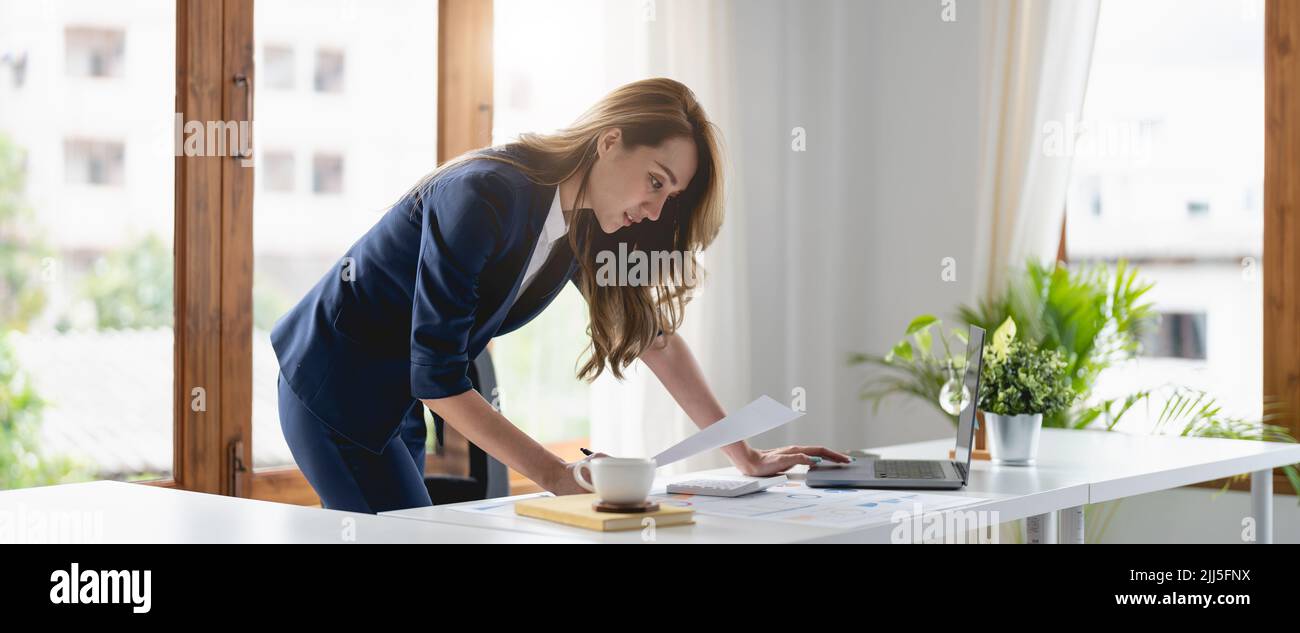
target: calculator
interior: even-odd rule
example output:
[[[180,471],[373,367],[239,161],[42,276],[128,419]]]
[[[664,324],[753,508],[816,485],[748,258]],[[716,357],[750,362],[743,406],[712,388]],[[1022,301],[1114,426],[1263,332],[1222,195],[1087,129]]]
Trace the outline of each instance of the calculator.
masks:
[[[767,478],[745,479],[700,479],[690,480],[669,484],[666,489],[668,494],[684,494],[723,497],[736,497],[761,491],[767,488],[787,483],[787,476],[781,475]]]

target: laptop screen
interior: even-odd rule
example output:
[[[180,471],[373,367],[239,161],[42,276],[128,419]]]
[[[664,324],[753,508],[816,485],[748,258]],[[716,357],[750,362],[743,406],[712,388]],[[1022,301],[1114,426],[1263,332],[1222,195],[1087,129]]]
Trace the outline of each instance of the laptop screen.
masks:
[[[956,441],[955,460],[964,463],[969,467],[976,415],[980,375],[982,367],[982,352],[984,344],[985,330],[972,324],[969,329],[963,385],[970,394],[964,409],[960,413]]]

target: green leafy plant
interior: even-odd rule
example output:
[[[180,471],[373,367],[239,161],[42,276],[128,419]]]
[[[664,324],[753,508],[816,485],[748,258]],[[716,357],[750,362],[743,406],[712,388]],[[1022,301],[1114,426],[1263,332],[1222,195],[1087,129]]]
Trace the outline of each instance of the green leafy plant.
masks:
[[[911,321],[903,338],[885,355],[854,353],[849,356],[849,365],[868,365],[885,371],[875,372],[860,392],[861,397],[871,402],[875,412],[883,400],[896,395],[908,395],[918,398],[955,422],[956,416],[945,411],[940,402],[940,394],[944,385],[956,374],[965,370],[966,360],[964,354],[954,354],[941,320],[931,315],[921,315]],[[967,343],[967,332],[954,328],[948,331],[960,344],[962,350]],[[940,356],[933,348],[936,337],[942,346],[944,352]]]
[[[1144,299],[1154,284],[1139,279],[1138,270],[1122,259],[1112,268],[1100,263],[1071,269],[1061,263],[1043,264],[1031,260],[1011,277],[1001,293],[985,298],[975,306],[959,306],[959,320],[989,330],[1011,318],[1019,329],[1010,337],[1028,349],[1059,353],[1074,404],[1044,414],[1044,427],[1081,429],[1099,426],[1111,431],[1135,406],[1161,407],[1152,432],[1188,436],[1295,442],[1287,428],[1272,423],[1283,414],[1283,403],[1266,399],[1263,419],[1249,420],[1225,414],[1212,396],[1201,391],[1175,385],[1132,393],[1125,396],[1098,401],[1090,397],[1097,378],[1103,371],[1138,354],[1142,338],[1156,326],[1157,317],[1152,304]],[[849,364],[865,365],[872,369],[860,395],[877,409],[881,401],[892,396],[914,397],[937,409],[955,423],[957,417],[942,410],[939,397],[950,367],[960,366],[965,358],[953,357],[945,339],[943,357],[932,353],[930,329],[935,327],[943,338],[941,321],[929,314],[913,319],[904,338],[886,356],[858,353],[850,355]],[[1281,468],[1294,489],[1300,494],[1300,474],[1294,464]],[[955,328],[952,332],[965,341],[965,335]]]
[[[172,252],[158,236],[149,235],[128,247],[110,252],[95,261],[94,271],[84,282],[84,294],[94,304],[97,329],[134,329],[172,326],[173,304]]]
[[[987,412],[1002,415],[1040,414],[1049,415],[1069,408],[1074,402],[1076,395],[1069,383],[1064,356],[1058,349],[1036,349],[1015,339],[1016,323],[1009,317],[994,333],[990,343],[985,347],[978,402],[979,408]]]
[[[40,398],[17,365],[7,336],[0,336],[0,489],[19,488],[55,484],[88,479],[87,474],[82,466],[69,458],[43,454],[40,445],[41,414],[45,404]]]
[[[28,232],[23,232],[29,213],[21,198],[23,179],[16,148],[0,134],[0,489],[28,487],[86,479],[86,470],[70,459],[45,455],[40,448],[40,432],[44,403],[18,364],[12,346],[12,337],[27,327],[29,321],[39,314],[45,305],[46,298],[40,275],[47,249]]]
[[[32,238],[30,211],[20,195],[25,185],[18,150],[4,135],[0,135],[0,299],[0,329],[22,329],[45,308],[47,297],[40,279],[49,250],[40,241]]]

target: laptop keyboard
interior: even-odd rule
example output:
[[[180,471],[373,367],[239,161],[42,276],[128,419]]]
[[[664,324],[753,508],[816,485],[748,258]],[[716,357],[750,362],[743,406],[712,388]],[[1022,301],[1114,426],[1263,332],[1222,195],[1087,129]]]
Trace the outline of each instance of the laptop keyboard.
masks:
[[[875,474],[877,478],[902,479],[945,479],[944,470],[939,462],[924,460],[880,460],[875,462]]]

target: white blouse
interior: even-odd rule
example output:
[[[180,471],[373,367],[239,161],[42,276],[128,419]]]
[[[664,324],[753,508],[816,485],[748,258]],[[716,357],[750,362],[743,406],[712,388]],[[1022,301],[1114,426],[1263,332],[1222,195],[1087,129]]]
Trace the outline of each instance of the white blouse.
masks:
[[[568,227],[565,222],[560,199],[559,188],[557,185],[556,193],[546,219],[536,247],[528,263],[520,290],[516,297],[516,301],[530,285],[540,271],[554,247],[557,241],[567,234]]]

